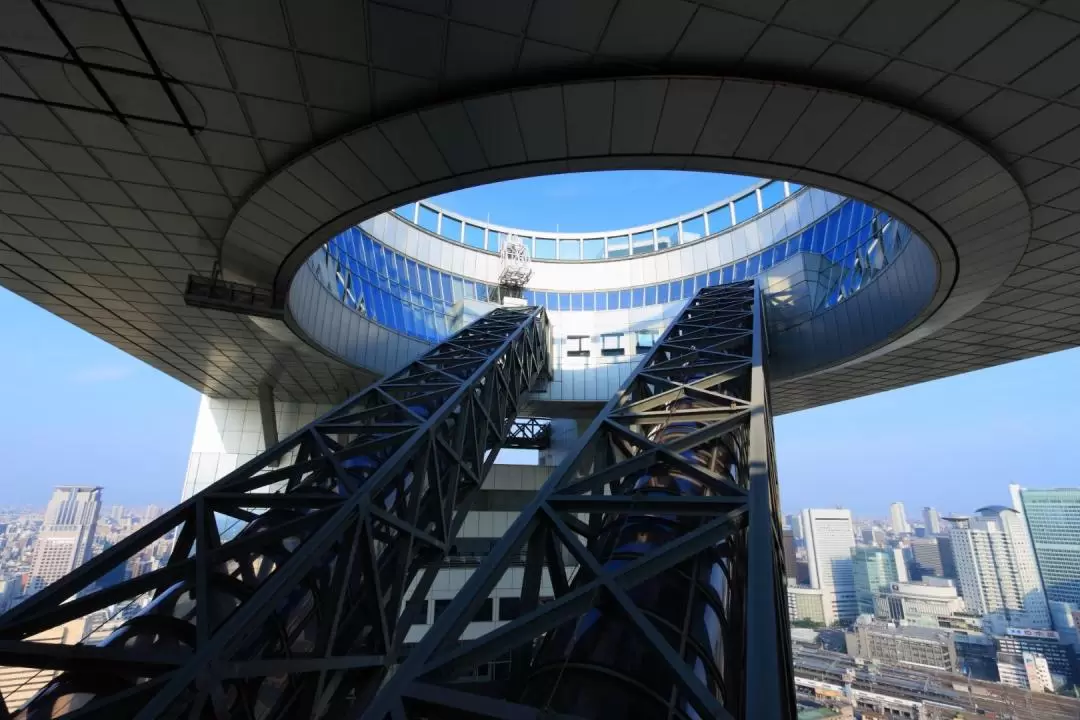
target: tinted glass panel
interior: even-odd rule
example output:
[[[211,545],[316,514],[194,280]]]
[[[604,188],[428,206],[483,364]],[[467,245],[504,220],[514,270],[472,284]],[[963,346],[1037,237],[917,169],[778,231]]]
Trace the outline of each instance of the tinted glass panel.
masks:
[[[657,232],[657,249],[662,250],[677,245],[679,240],[678,235],[678,225],[671,225],[661,228]]]
[[[761,189],[762,203],[763,208],[769,208],[783,200],[784,196],[783,181],[774,181],[765,186]]]
[[[499,252],[504,241],[505,236],[504,234],[489,230],[487,234],[487,249],[492,252]]]
[[[481,249],[485,249],[485,233],[483,228],[467,224],[465,228],[465,243],[471,247]]]
[[[534,258],[546,260],[552,260],[556,259],[556,251],[555,240],[550,238],[536,238],[535,245]]]
[[[624,257],[629,255],[629,240],[628,236],[607,237],[607,255],[612,258],[619,257]]]
[[[739,199],[734,202],[735,214],[737,223],[743,222],[749,219],[758,213],[756,193],[752,193]]]
[[[442,236],[456,242],[461,242],[462,224],[460,220],[444,215],[442,221],[441,232]]]
[[[601,259],[604,257],[604,239],[585,239],[583,242],[583,248],[582,259],[588,260]]]
[[[415,208],[415,203],[401,206],[394,210],[395,213],[405,219],[411,222],[413,220]]]
[[[710,234],[714,234],[732,226],[731,217],[730,205],[725,205],[708,213],[708,229]]]
[[[438,214],[433,210],[425,206],[421,205],[419,211],[418,224],[425,229],[433,233],[437,232]]]
[[[705,226],[704,215],[682,221],[682,233],[680,242],[685,243],[698,239],[704,236],[705,232]]]
[[[574,239],[566,240],[559,240],[559,259],[564,260],[581,260],[581,240]]]
[[[655,248],[654,241],[654,236],[652,231],[645,231],[647,232],[635,233],[633,236],[633,254],[645,254],[654,252]]]

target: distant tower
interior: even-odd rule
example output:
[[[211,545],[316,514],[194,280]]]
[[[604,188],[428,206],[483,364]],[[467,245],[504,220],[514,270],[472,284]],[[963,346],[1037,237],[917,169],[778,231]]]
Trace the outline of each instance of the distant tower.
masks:
[[[822,589],[824,612],[828,625],[838,621],[846,622],[854,619],[858,613],[852,557],[852,551],[855,547],[851,511],[844,509],[805,509],[801,514],[809,567],[811,587]]]
[[[923,512],[923,518],[927,533],[931,535],[936,535],[940,534],[942,529],[941,524],[941,517],[939,512],[933,507],[924,507]]]
[[[46,511],[44,522],[37,541],[27,594],[36,592],[67,574],[89,559],[101,507],[101,487],[75,486],[62,486],[55,489]]]
[[[1035,557],[1022,516],[1011,508],[1000,506],[981,508],[973,518],[950,518],[952,547],[964,599],[969,609],[982,615],[985,629],[992,634],[1003,634],[1007,628],[1050,628],[1049,610],[1037,569]]]
[[[1080,609],[1080,489],[1075,488],[1041,489],[1026,489],[1021,492],[1022,513],[1028,528],[1046,596],[1049,601],[1068,603]]]
[[[500,252],[500,271],[499,280],[504,297],[521,297],[522,290],[531,278],[532,273],[531,262],[527,248],[519,237],[512,235],[504,242]]]
[[[910,533],[910,527],[907,521],[905,508],[902,502],[895,502],[890,505],[890,518],[892,530],[896,533]]]

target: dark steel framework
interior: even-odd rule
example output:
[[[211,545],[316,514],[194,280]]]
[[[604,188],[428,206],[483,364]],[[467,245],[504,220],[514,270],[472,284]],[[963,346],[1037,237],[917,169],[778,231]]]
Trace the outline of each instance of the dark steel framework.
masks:
[[[345,717],[386,718],[795,718],[795,703],[772,434],[765,369],[766,349],[760,296],[752,282],[701,289],[590,426],[576,446],[370,703],[359,704]],[[463,633],[507,571],[525,555],[518,618],[475,639],[463,640]],[[510,659],[508,680],[470,684],[475,669]],[[542,585],[554,598],[540,604]]]
[[[526,418],[519,418],[511,427],[504,447],[518,449],[546,449],[550,447],[552,431],[549,419],[530,417]]]
[[[406,597],[425,598],[485,477],[518,414],[519,397],[549,377],[549,332],[543,308],[497,308],[399,371],[367,389],[0,617],[0,665],[64,671],[15,716],[121,718],[279,718],[340,717],[346,710],[366,705],[404,650],[404,638],[420,606]],[[147,595],[154,599],[142,613],[124,623],[102,645],[47,645],[26,640],[37,633]],[[101,590],[93,586],[111,571],[172,532],[176,542],[165,566]],[[0,702],[0,717],[12,717],[12,712]]]

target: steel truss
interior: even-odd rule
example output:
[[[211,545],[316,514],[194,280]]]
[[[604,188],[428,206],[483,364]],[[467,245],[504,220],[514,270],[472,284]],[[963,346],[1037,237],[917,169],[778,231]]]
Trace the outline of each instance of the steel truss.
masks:
[[[517,419],[510,429],[505,444],[505,448],[524,449],[546,449],[550,447],[552,434],[550,420],[532,417]]]
[[[519,397],[549,375],[547,317],[541,308],[499,308],[146,526],[0,618],[0,665],[64,671],[15,716],[19,717],[170,718],[334,718],[369,701],[404,648],[404,637],[517,414]],[[37,633],[148,595],[154,599],[142,613],[124,623],[102,645],[47,645],[26,640]],[[174,531],[176,541],[167,563],[159,569],[101,590],[91,587],[111,571]],[[0,717],[12,716],[0,702]]]
[[[369,704],[358,704],[346,717],[383,718],[742,718],[760,720],[796,717],[778,503],[765,368],[764,335],[760,294],[751,283],[701,289],[591,425],[574,449]],[[463,632],[512,564],[525,555],[519,617],[475,639],[462,640]],[[509,680],[470,684],[472,669],[510,658]],[[548,583],[555,599],[540,605],[541,586]]]

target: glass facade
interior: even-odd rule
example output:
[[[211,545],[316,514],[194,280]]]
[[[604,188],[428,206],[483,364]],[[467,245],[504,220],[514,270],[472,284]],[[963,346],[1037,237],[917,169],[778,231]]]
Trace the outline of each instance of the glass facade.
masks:
[[[888,589],[890,583],[900,580],[893,551],[879,548],[857,547],[852,552],[852,562],[856,600],[859,614],[874,614],[874,600],[878,593]]]
[[[829,290],[819,310],[829,307],[858,291],[893,260],[910,236],[911,230],[886,214],[856,200],[847,200],[807,227],[746,258],[695,275],[646,286],[591,292],[563,292],[529,288],[524,291],[524,301],[555,311],[605,311],[638,308],[688,300],[699,288],[753,278],[801,252],[822,256],[830,262],[827,277],[822,278]],[[450,334],[450,310],[458,300],[498,301],[498,287],[451,274],[415,261],[391,249],[357,227],[334,237],[325,247],[336,269],[336,293],[345,304],[364,313],[370,319],[394,330],[432,343]],[[629,255],[630,236],[621,236],[623,256]],[[554,256],[557,245],[554,239],[543,239],[551,245],[550,253]],[[655,238],[650,230],[648,243]]]
[[[1031,489],[1020,491],[1024,517],[1027,523],[1047,600],[1070,603],[1080,609],[1080,488],[1060,488],[1056,489]]]
[[[754,218],[802,189],[801,185],[779,181],[770,181],[732,201],[709,207],[695,215],[686,217],[657,228],[639,231],[630,236],[617,233],[600,237],[556,238],[535,236],[531,233],[485,227],[422,202],[406,205],[392,210],[399,217],[447,240],[497,254],[501,245],[498,237],[510,232],[517,234],[527,246],[532,257],[546,261],[567,261],[598,260],[653,253],[698,240]]]

